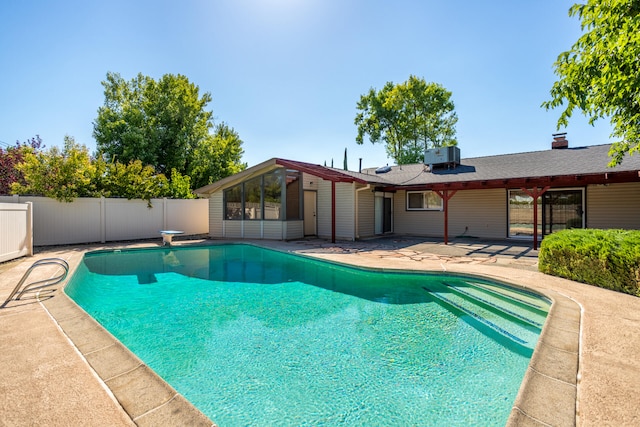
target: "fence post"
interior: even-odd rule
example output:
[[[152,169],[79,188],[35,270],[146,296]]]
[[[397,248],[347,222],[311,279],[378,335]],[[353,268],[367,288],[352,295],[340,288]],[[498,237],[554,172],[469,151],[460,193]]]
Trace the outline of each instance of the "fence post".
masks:
[[[27,206],[27,231],[26,241],[27,247],[27,256],[33,256],[33,202],[26,202]]]
[[[167,230],[168,228],[168,212],[167,199],[166,197],[162,199],[163,203],[163,220],[162,227],[163,230]]]

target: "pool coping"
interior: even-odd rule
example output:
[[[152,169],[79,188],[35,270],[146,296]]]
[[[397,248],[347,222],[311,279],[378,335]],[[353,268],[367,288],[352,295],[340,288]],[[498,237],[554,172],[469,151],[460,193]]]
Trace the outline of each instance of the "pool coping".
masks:
[[[64,293],[58,290],[58,298],[50,298],[43,302],[44,306],[87,362],[110,390],[134,423],[141,426],[164,424],[182,424],[196,426],[210,426],[215,424],[156,374]],[[579,360],[581,310],[579,305],[569,297],[558,292],[509,282],[508,284],[543,295],[553,301],[550,310],[511,412],[507,425],[575,425]],[[257,246],[294,253],[348,265],[383,271],[417,271],[400,266],[375,267],[359,264],[353,259],[345,259],[335,255],[330,256],[305,253],[275,247],[271,244],[262,242],[248,242]],[[76,269],[85,253],[96,250],[116,248],[108,246],[89,249],[76,253],[70,263],[70,277]],[[505,284],[505,277],[489,277]],[[473,273],[457,272],[469,276],[479,275]],[[218,241],[206,245],[231,243]]]

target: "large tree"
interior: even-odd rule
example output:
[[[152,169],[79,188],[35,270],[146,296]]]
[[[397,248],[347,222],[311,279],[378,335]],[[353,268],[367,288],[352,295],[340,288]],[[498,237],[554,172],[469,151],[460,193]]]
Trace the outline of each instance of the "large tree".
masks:
[[[358,127],[357,144],[363,144],[365,135],[369,136],[371,143],[385,142],[387,153],[397,164],[405,164],[422,162],[424,158],[424,151],[430,148],[457,145],[455,126],[458,120],[450,92],[437,83],[428,83],[423,79],[411,75],[407,81],[396,85],[388,81],[379,92],[372,87],[366,95],[362,95],[357,105],[359,112],[354,121]]]
[[[610,167],[621,163],[625,155],[640,151],[640,0],[589,0],[584,4],[574,4],[569,10],[569,16],[576,16],[580,19],[583,33],[569,51],[561,53],[554,65],[556,74],[559,78],[552,87],[551,92],[552,99],[542,104],[548,109],[564,106],[558,121],[558,129],[567,125],[575,109],[579,110],[588,117],[591,124],[601,118],[608,118],[613,126],[612,137],[619,140],[612,145]]]
[[[193,188],[198,188],[239,172],[245,169],[247,165],[241,162],[241,158],[243,153],[242,147],[242,142],[237,132],[223,122],[215,126],[214,133],[204,140],[194,149],[187,173],[191,178]]]
[[[108,161],[119,160],[123,165],[139,159],[143,164],[153,166],[157,172],[168,174],[174,169],[182,175],[197,167],[193,163],[201,163],[200,153],[204,151],[213,152],[220,151],[220,147],[213,146],[220,141],[209,133],[213,128],[213,112],[205,110],[212,97],[208,92],[200,95],[198,87],[182,75],[165,74],[159,81],[141,74],[129,81],[125,81],[119,74],[110,72],[102,83],[104,87],[105,103],[98,111],[98,116],[94,122],[94,134],[99,152],[103,153]],[[240,157],[227,158],[233,164],[224,167],[241,166]],[[238,137],[234,142],[240,155],[242,142]],[[197,186],[197,181],[191,183]]]

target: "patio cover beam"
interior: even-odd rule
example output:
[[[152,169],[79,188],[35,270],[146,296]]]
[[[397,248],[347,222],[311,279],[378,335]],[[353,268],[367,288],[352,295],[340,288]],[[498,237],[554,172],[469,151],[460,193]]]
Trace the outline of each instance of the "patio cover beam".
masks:
[[[521,190],[533,198],[533,249],[537,250],[538,237],[537,222],[538,215],[537,214],[537,205],[538,207],[537,199],[541,196],[551,188],[547,186],[539,190],[539,188],[535,186],[532,190],[522,187]]]
[[[454,196],[457,190],[444,190],[440,191],[435,189],[434,191],[438,196],[442,198],[443,202],[444,212],[444,244],[447,245],[448,243],[448,202],[450,198]]]

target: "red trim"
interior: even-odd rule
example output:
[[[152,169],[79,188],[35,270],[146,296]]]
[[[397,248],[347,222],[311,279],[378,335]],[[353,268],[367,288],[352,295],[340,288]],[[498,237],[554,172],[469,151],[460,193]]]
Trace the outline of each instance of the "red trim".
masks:
[[[346,183],[356,182],[364,184],[369,183],[362,179],[343,173],[338,170],[318,165],[302,162],[294,161],[283,159],[276,159],[276,164],[288,168],[297,170],[308,173],[328,181],[335,182],[348,182]]]

